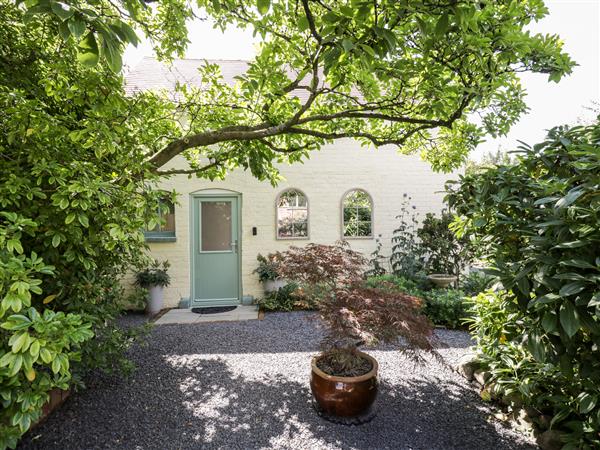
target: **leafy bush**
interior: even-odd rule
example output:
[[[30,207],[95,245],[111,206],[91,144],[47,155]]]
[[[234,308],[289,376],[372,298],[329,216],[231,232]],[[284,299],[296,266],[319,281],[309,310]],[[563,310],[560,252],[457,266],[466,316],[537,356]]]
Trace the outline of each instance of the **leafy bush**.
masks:
[[[136,273],[135,280],[135,285],[144,288],[149,288],[153,286],[167,287],[170,283],[170,278],[168,271],[170,264],[168,261],[164,261],[160,264],[158,260],[154,260],[151,265],[151,266],[141,271]]]
[[[423,299],[423,312],[435,325],[441,325],[451,328],[458,328],[462,327],[465,321],[470,315],[470,309],[468,301],[461,290],[449,289],[433,289],[425,290],[415,281],[402,277],[391,275],[386,275],[377,277],[371,277],[366,280],[366,286],[375,288],[386,291],[397,292],[402,292]]]
[[[291,311],[295,309],[308,309],[301,307],[300,298],[295,295],[298,288],[298,283],[288,283],[288,284],[280,288],[276,291],[271,292],[261,299],[257,301],[261,308],[267,311]]]
[[[470,316],[470,309],[464,293],[460,290],[450,289],[433,289],[424,293],[424,299],[425,299],[423,312],[435,325],[442,325],[451,328],[460,328],[464,326],[465,320]]]
[[[434,273],[451,274],[460,277],[465,268],[473,261],[474,255],[474,250],[467,237],[458,238],[449,228],[453,220],[453,215],[447,212],[443,212],[439,218],[429,212],[416,232],[419,240],[418,248],[425,261],[424,267],[427,273]]]
[[[425,287],[427,274],[438,273],[443,273],[455,275],[459,277],[466,267],[475,257],[475,248],[467,237],[457,238],[449,227],[453,219],[453,215],[444,211],[439,219],[429,212],[420,224],[415,206],[410,204],[411,198],[404,194],[404,199],[401,206],[401,213],[397,218],[400,222],[398,228],[394,230],[392,240],[392,254],[390,260],[394,274],[417,281]]]
[[[490,287],[494,280],[494,278],[482,272],[476,271],[478,272],[472,272],[462,278],[460,284],[460,289],[465,292],[466,296],[474,296],[480,293],[486,291]]]
[[[0,174],[0,353],[0,448],[14,447],[18,438],[39,417],[50,390],[81,383],[85,373],[94,368],[112,369],[126,361],[121,352],[131,343],[131,333],[117,328],[114,320],[120,314],[123,292],[117,281],[130,267],[144,262],[144,237],[142,231],[153,220],[159,198],[152,189],[155,178],[147,172],[146,153],[156,139],[169,131],[155,129],[146,121],[135,119],[156,110],[151,98],[143,96],[135,101],[124,96],[121,77],[102,66],[87,70],[76,63],[75,45],[65,45],[58,33],[58,24],[48,17],[32,16],[24,23],[22,10],[12,2],[1,2],[0,9],[3,24],[0,28]]]
[[[498,383],[520,389],[527,403],[553,416],[553,427],[565,431],[568,448],[597,448],[600,444],[600,359],[597,354],[600,343],[600,205],[600,122],[591,126],[553,129],[546,141],[531,148],[523,145],[516,164],[487,170],[473,175],[462,177],[458,185],[449,185],[448,200],[460,215],[454,226],[459,234],[469,233],[483,244],[493,263],[493,273],[509,291],[501,297],[503,311],[497,306],[498,300],[478,304],[476,310],[479,317],[473,325],[482,354],[488,357]],[[496,322],[483,321],[490,317],[498,317]]]
[[[271,280],[276,280],[279,276],[277,269],[277,265],[272,259],[272,255],[267,255],[266,257],[258,253],[257,258],[259,263],[258,267],[252,272],[258,274],[260,282]]]
[[[327,370],[331,375],[352,376],[360,374],[364,359],[357,352],[358,347],[365,344],[370,346],[380,341],[396,344],[400,336],[407,341],[407,347],[403,349],[418,358],[416,350],[420,349],[435,353],[431,340],[432,330],[430,323],[421,313],[421,300],[405,293],[386,291],[366,286],[363,278],[364,268],[367,262],[361,254],[351,250],[344,241],[333,246],[310,244],[303,248],[292,247],[287,251],[275,254],[276,259],[280,264],[281,273],[283,277],[299,282],[304,288],[305,295],[318,297],[319,316],[328,329],[323,342],[323,351],[319,359],[326,362],[326,366],[318,366],[323,370]]]

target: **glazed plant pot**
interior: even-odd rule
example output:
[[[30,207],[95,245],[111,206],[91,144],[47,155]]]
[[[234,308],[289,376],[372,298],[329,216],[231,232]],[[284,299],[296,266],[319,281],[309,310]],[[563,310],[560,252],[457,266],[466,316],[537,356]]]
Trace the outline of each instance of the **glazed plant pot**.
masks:
[[[151,316],[155,315],[163,309],[163,286],[150,286],[149,289],[149,293],[146,305],[146,314]]]
[[[458,277],[448,274],[431,274],[426,277],[438,287],[441,288],[445,288],[456,281]]]
[[[369,360],[372,364],[371,370],[366,374],[355,377],[347,377],[328,375],[317,367],[318,356],[313,358],[310,385],[314,397],[320,408],[328,415],[340,417],[355,417],[367,412],[375,400],[377,395],[378,382],[377,380],[378,364],[376,360],[367,354],[359,352],[361,356]]]

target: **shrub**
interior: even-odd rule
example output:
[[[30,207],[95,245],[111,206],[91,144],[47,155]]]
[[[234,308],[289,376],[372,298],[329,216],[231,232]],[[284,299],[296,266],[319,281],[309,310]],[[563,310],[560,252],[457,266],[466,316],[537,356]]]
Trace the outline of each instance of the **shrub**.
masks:
[[[501,298],[508,316],[498,316],[499,323],[490,329],[483,321],[474,322],[474,330],[480,343],[480,350],[492,360],[499,384],[522,386],[526,402],[553,415],[553,427],[565,431],[569,448],[597,448],[600,444],[600,359],[597,354],[600,343],[600,215],[600,122],[590,126],[552,129],[545,142],[532,147],[522,146],[516,164],[494,168],[461,178],[460,183],[448,186],[448,199],[459,215],[454,227],[457,233],[471,235],[484,245],[493,263],[492,272],[509,292]],[[483,315],[487,310],[480,305],[476,312]],[[490,302],[489,307],[498,315],[495,303]],[[509,330],[498,336],[498,329]]]
[[[136,272],[135,282],[136,286],[147,289],[153,286],[167,287],[170,283],[170,278],[168,271],[170,264],[168,261],[164,261],[160,264],[158,260],[154,260],[151,265],[151,266],[137,273]]]
[[[318,305],[320,317],[327,327],[328,331],[323,341],[323,351],[319,359],[326,363],[320,368],[333,375],[350,376],[359,374],[365,360],[356,352],[360,345],[372,345],[381,341],[399,345],[398,338],[403,337],[406,342],[406,350],[418,359],[417,348],[435,353],[432,343],[432,329],[429,321],[421,313],[421,299],[399,292],[391,292],[365,286],[363,278],[364,268],[367,262],[363,256],[349,249],[347,243],[339,243],[333,246],[310,244],[303,248],[291,247],[288,251],[276,254],[276,258],[280,263],[282,276],[301,283],[309,295],[320,295]]]
[[[156,179],[147,169],[147,151],[158,137],[168,133],[167,127],[159,130],[139,116],[156,110],[155,101],[143,96],[135,100],[124,96],[121,77],[104,67],[86,68],[73,63],[77,58],[75,46],[65,46],[58,34],[58,24],[48,17],[32,16],[24,23],[23,10],[12,2],[1,2],[0,13],[3,25],[0,29],[0,141],[0,342],[0,448],[14,447],[18,438],[37,419],[51,389],[79,384],[88,371],[97,367],[111,369],[125,361],[121,351],[130,344],[130,332],[116,328],[115,319],[120,314],[123,292],[117,282],[131,266],[143,263],[145,246],[142,230],[153,220],[158,206],[158,195],[152,188]]]
[[[482,272],[476,271],[478,272],[472,272],[462,278],[459,286],[462,291],[464,291],[467,296],[474,296],[480,293],[486,291],[490,287],[494,280],[494,277],[489,276]]]
[[[386,275],[377,277],[371,277],[366,280],[366,286],[375,288],[386,291],[405,293],[423,299],[423,313],[436,325],[441,325],[451,328],[461,328],[470,314],[470,308],[468,302],[464,294],[461,290],[449,289],[434,289],[424,290],[417,282],[402,277],[391,275]]]
[[[280,288],[276,291],[268,293],[266,296],[258,301],[261,308],[267,311],[291,311],[295,309],[309,309],[301,306],[305,306],[300,301],[300,297],[295,295],[295,294],[298,289],[298,283],[288,283],[288,284]]]
[[[424,299],[425,299],[423,312],[435,325],[442,325],[451,328],[461,328],[470,314],[470,309],[464,293],[460,290],[450,289],[433,289],[424,293]]]
[[[257,259],[259,263],[258,267],[252,272],[258,274],[260,282],[271,280],[276,280],[279,276],[277,269],[277,265],[272,259],[272,255],[269,255],[266,257],[258,253]]]
[[[460,278],[461,274],[472,261],[474,257],[474,250],[467,237],[458,238],[449,228],[453,220],[453,215],[447,212],[443,212],[439,218],[429,212],[416,232],[419,240],[418,248],[425,260],[424,269],[429,273],[436,273],[451,274]]]

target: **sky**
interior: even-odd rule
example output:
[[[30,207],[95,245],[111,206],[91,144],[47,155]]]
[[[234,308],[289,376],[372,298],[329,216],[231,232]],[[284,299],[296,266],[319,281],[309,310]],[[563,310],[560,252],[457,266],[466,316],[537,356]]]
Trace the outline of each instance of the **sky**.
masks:
[[[588,109],[593,106],[593,102],[600,102],[600,0],[546,0],[550,14],[529,28],[533,32],[558,34],[564,42],[564,49],[578,65],[569,76],[557,83],[547,81],[547,75],[526,73],[519,75],[527,92],[526,102],[530,109],[513,127],[507,136],[497,139],[490,139],[480,144],[471,157],[476,160],[488,152],[494,152],[499,148],[505,151],[517,148],[518,139],[532,145],[543,140],[547,130],[557,125],[578,123],[592,120],[595,114]],[[213,28],[209,21],[196,20],[189,23],[189,44],[186,57],[191,58],[222,59],[239,59],[246,60],[254,57],[257,40],[252,37],[252,32],[230,28],[225,33]],[[152,49],[148,42],[142,42],[137,48],[131,47],[127,49],[124,56],[125,64],[132,67],[143,57],[152,55]]]

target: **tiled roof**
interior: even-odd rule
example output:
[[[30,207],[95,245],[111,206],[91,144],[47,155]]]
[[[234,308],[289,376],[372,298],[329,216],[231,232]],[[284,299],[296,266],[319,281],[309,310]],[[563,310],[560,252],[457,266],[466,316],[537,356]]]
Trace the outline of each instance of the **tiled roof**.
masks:
[[[166,89],[169,93],[174,91],[176,82],[196,86],[201,86],[201,80],[197,69],[207,62],[212,64],[216,63],[221,67],[221,71],[225,81],[231,85],[235,82],[234,77],[243,74],[247,69],[247,62],[239,60],[216,60],[194,59],[175,59],[170,66],[152,57],[144,57],[125,77],[125,89],[128,94],[132,94],[137,92],[151,90],[159,90]]]

